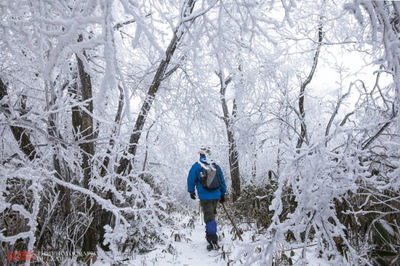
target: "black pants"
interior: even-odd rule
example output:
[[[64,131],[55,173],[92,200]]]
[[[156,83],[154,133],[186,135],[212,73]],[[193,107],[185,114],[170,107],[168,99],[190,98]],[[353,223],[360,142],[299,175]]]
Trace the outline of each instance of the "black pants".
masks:
[[[218,199],[213,199],[211,200],[200,200],[200,205],[201,205],[204,217],[204,221],[206,224],[206,240],[210,243],[208,244],[213,244],[218,245],[217,242],[218,242],[218,238],[216,234],[217,226],[215,221],[216,209],[218,203]]]
[[[218,203],[218,199],[212,199],[210,200],[200,200],[200,203],[204,217],[204,222],[207,223],[208,221],[215,220],[216,208]]]

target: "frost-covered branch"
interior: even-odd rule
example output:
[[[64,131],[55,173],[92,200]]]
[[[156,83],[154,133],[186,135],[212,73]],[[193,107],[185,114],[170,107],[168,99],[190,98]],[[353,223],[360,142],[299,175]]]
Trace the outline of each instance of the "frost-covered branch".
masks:
[[[302,146],[303,142],[308,142],[308,139],[306,125],[305,120],[304,99],[305,95],[304,95],[306,87],[311,81],[313,77],[318,63],[319,55],[322,43],[323,37],[323,33],[322,16],[320,19],[320,24],[318,27],[318,40],[316,50],[314,55],[313,62],[310,72],[306,78],[302,83],[300,88],[299,103],[299,108],[301,128],[300,136],[297,141],[296,148],[296,149],[300,149]]]
[[[27,129],[19,126],[10,126],[10,128],[16,141],[17,141],[21,150],[30,160],[34,160],[37,156],[37,154],[36,149],[31,140],[30,136],[27,132]],[[9,104],[6,102],[8,94],[6,85],[0,77],[0,98],[1,108],[6,117],[11,117],[13,116],[11,112]]]
[[[187,30],[185,24],[179,24],[174,31],[173,36],[163,56],[166,56],[161,61],[154,76],[151,84],[148,90],[133,129],[129,141],[128,154],[132,157],[132,161],[125,157],[121,158],[117,172],[119,174],[125,171],[130,172],[135,159],[134,158],[136,154],[137,146],[142,133],[142,130],[144,126],[149,112],[157,92],[160,86],[161,82],[164,77],[166,69],[169,65],[170,61],[174,54],[176,49],[180,43],[181,40]],[[183,9],[184,10],[182,15],[184,19],[192,13],[196,0],[189,0],[185,2]]]

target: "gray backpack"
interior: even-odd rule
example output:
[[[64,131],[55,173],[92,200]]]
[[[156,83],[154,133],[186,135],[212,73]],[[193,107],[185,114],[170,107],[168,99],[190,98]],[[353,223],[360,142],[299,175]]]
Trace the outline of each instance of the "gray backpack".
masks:
[[[200,183],[206,190],[213,191],[218,189],[222,185],[222,181],[218,170],[219,166],[217,164],[213,163],[211,164],[199,162],[201,166],[200,177]]]

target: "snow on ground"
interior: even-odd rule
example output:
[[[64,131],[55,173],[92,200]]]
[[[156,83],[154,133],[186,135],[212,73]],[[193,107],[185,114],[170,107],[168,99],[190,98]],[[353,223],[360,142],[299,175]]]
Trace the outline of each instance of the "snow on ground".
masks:
[[[207,244],[205,237],[205,225],[200,219],[200,217],[181,217],[177,216],[176,219],[179,219],[181,228],[177,228],[168,234],[171,238],[170,242],[167,244],[167,248],[164,247],[143,255],[137,255],[129,261],[129,265],[141,265],[145,266],[150,265],[185,265],[189,266],[218,265],[226,265],[227,263],[223,258],[223,252],[221,248],[219,251],[213,251],[209,252],[206,248]],[[220,242],[220,246],[224,245],[224,238]]]
[[[217,216],[219,243],[221,247],[218,251],[207,251],[206,247],[208,244],[205,238],[205,225],[199,212],[182,214],[178,213],[172,215],[172,219],[176,222],[174,226],[164,228],[160,228],[160,233],[167,235],[169,240],[165,244],[156,246],[154,251],[144,254],[133,254],[124,258],[118,259],[118,265],[124,265],[147,266],[159,265],[163,266],[174,265],[200,266],[207,265],[227,265],[230,254],[225,250],[230,250],[233,246],[232,235],[231,228],[219,221]],[[103,265],[115,265],[115,261],[112,261],[109,256],[100,253],[98,258],[94,265],[98,266]]]
[[[254,231],[249,228],[245,228],[243,235],[244,242],[241,242],[235,237],[233,229],[229,221],[221,220],[221,215],[217,216],[218,230],[220,250],[216,251],[207,251],[206,247],[207,243],[205,237],[205,225],[199,212],[187,214],[176,213],[172,215],[172,219],[177,223],[173,226],[159,229],[169,238],[168,242],[163,245],[156,246],[154,251],[144,254],[135,254],[126,257],[118,261],[118,265],[151,266],[167,266],[171,265],[194,266],[201,266],[205,265],[209,266],[218,265],[242,265],[246,262],[242,253],[247,243],[251,243],[254,238]],[[320,266],[331,265],[316,257],[314,250],[310,249],[307,252],[307,257],[310,262],[306,265]],[[106,257],[99,254],[99,258],[94,265],[98,266],[103,265],[116,265],[115,261],[111,261]],[[300,254],[300,250],[297,249],[293,258],[295,265]],[[289,252],[285,252],[289,256]]]

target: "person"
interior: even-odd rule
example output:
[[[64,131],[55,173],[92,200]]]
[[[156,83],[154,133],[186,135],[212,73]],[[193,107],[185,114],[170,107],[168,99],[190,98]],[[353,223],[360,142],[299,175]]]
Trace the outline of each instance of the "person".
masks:
[[[189,172],[187,180],[187,187],[191,198],[195,200],[196,199],[195,188],[196,188],[204,218],[204,221],[206,225],[206,239],[208,243],[207,250],[218,249],[217,224],[215,220],[216,208],[219,200],[222,204],[225,200],[226,186],[224,176],[222,170],[216,163],[207,160],[207,156],[211,155],[210,149],[203,146],[199,152],[200,157],[198,162],[193,164]],[[208,176],[209,180],[213,178],[212,182],[205,182],[205,176]]]

